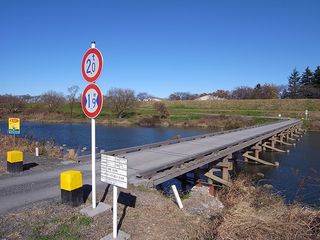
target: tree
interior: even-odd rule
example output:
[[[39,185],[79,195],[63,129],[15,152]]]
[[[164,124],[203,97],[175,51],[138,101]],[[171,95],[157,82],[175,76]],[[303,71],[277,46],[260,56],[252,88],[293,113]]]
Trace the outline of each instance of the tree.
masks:
[[[161,102],[155,102],[154,105],[153,104],[155,110],[160,114],[160,118],[163,119],[165,119],[169,117],[170,115],[170,114],[165,104]]]
[[[134,90],[117,88],[113,88],[108,91],[107,96],[108,105],[111,110],[115,115],[116,113],[117,118],[121,118],[125,116],[128,110],[129,110],[135,107],[136,101]]]
[[[293,99],[299,98],[300,86],[300,73],[296,70],[298,69],[294,68],[291,74],[288,79],[288,96],[291,98],[295,98]]]
[[[193,100],[193,98],[194,98],[192,94],[188,92],[175,92],[173,93],[169,96],[170,101],[171,100]]]
[[[145,92],[140,92],[142,93],[137,94],[137,100],[140,101],[144,101],[144,100],[152,98],[152,97],[154,97],[149,94]]]
[[[217,91],[212,93],[212,95],[217,97],[220,98],[226,99],[230,98],[230,92],[225,90],[217,90]]]
[[[253,90],[252,97],[252,98],[257,99],[263,98],[262,97],[262,87],[260,83],[258,83]]]
[[[312,98],[313,96],[313,81],[314,75],[312,71],[307,67],[301,77],[300,82],[300,96],[304,98]]]
[[[238,87],[234,90],[232,92],[232,98],[239,99],[251,99],[253,95],[253,89],[249,87],[243,86],[242,87]]]
[[[320,66],[317,66],[316,70],[314,72],[313,82],[312,83],[314,87],[319,88],[320,88]]]
[[[259,99],[274,99],[279,98],[279,92],[280,92],[278,87],[272,84],[265,84],[261,86]]]
[[[56,112],[59,107],[64,103],[65,99],[63,95],[64,94],[59,93],[55,91],[49,91],[43,94],[42,93],[41,99],[43,103],[47,106],[49,112]]]
[[[67,97],[69,105],[70,110],[70,114],[71,118],[73,116],[73,112],[74,106],[77,101],[77,94],[79,90],[79,86],[74,85],[74,86],[69,87],[68,90],[69,95],[67,95]]]
[[[26,104],[26,102],[23,97],[19,97],[11,95],[4,95],[0,96],[0,109],[1,113],[17,113],[21,112],[24,108]]]

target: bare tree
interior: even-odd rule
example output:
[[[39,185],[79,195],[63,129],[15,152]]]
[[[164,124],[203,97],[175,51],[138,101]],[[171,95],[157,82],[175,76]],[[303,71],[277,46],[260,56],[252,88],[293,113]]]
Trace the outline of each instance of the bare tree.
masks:
[[[158,111],[159,115],[160,113],[160,118],[163,119],[164,119],[168,118],[170,114],[165,104],[161,102],[155,102],[153,106],[156,111]]]
[[[109,107],[114,114],[119,118],[121,118],[125,116],[128,110],[129,110],[135,107],[136,101],[134,90],[117,88],[113,88],[108,91],[107,96],[107,102]]]
[[[56,91],[49,91],[43,94],[42,93],[41,99],[43,103],[47,106],[49,112],[56,112],[59,107],[60,106],[64,103],[65,99],[63,95],[63,94],[55,92]]]
[[[193,100],[194,98],[192,94],[188,92],[175,92],[171,94],[170,93],[169,99],[172,100]]]
[[[0,96],[0,108],[2,113],[18,113],[22,111],[26,104],[26,101],[21,97],[10,95],[4,95]]]
[[[234,90],[232,92],[232,98],[239,99],[251,99],[253,95],[253,89],[249,87],[243,86],[242,87],[238,87]]]
[[[67,96],[68,101],[70,110],[70,114],[72,118],[73,115],[73,112],[74,106],[77,101],[77,94],[79,90],[79,86],[73,85],[75,86],[72,86],[68,88],[68,92],[69,94]]]
[[[145,92],[140,92],[142,93],[137,94],[137,99],[140,101],[144,101],[144,100],[152,98],[153,96]]]

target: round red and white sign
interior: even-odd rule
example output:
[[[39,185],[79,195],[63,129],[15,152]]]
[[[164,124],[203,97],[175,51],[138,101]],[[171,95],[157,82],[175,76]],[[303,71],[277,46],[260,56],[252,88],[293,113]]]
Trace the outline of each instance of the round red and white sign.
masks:
[[[82,108],[85,115],[90,118],[96,118],[100,113],[102,108],[103,102],[103,98],[102,93],[99,87],[95,84],[89,84],[84,90],[82,96],[81,102],[82,104]]]
[[[97,80],[101,73],[103,64],[103,59],[102,55],[98,49],[96,48],[92,48],[88,50],[87,51],[82,60],[82,67],[81,65],[82,70],[82,74],[85,80],[89,82],[94,82]]]

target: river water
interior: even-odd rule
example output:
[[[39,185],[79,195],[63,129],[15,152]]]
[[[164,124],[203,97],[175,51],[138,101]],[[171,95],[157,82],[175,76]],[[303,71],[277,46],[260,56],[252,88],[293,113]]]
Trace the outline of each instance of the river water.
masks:
[[[280,167],[274,167],[237,162],[236,166],[237,172],[244,172],[255,177],[259,173],[263,173],[264,177],[259,180],[259,184],[268,184],[272,185],[274,190],[283,196],[287,203],[299,201],[309,205],[320,207],[320,132],[307,132],[296,145],[287,147],[281,146],[282,149],[289,149],[290,153],[265,152],[261,154],[261,158],[268,161],[276,161],[280,163]],[[185,137],[197,135],[206,133],[208,131],[201,129],[161,128],[125,127],[109,127],[102,125],[96,125],[96,140],[98,149],[111,150],[151,143],[167,140],[178,136]],[[32,136],[38,140],[47,140],[54,139],[57,145],[61,145],[66,144],[67,148],[81,149],[86,146],[90,152],[90,133],[91,129],[89,124],[53,124],[28,122],[21,125],[21,136]],[[176,180],[172,180],[163,184],[164,188],[168,189],[171,183],[174,181],[178,188],[181,188],[181,182]],[[7,122],[0,122],[0,133],[7,133]]]

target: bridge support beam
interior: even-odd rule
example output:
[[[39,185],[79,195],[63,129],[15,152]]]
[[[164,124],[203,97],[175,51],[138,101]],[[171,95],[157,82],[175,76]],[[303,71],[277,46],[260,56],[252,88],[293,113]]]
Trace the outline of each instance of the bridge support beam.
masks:
[[[224,157],[222,161],[218,163],[217,163],[216,167],[212,168],[206,173],[204,174],[208,179],[208,183],[214,184],[213,183],[213,181],[220,183],[227,186],[231,186],[232,185],[231,178],[229,172],[231,170],[233,170],[233,163],[228,160],[232,158],[232,155],[227,155],[229,156]],[[222,178],[213,174],[216,172],[222,172]]]
[[[273,166],[279,166],[279,163],[278,162],[272,163],[259,158],[251,155],[249,154],[254,152],[250,151],[248,151],[244,153],[243,156],[243,157],[248,160],[244,160],[247,162],[250,160],[264,165]]]

